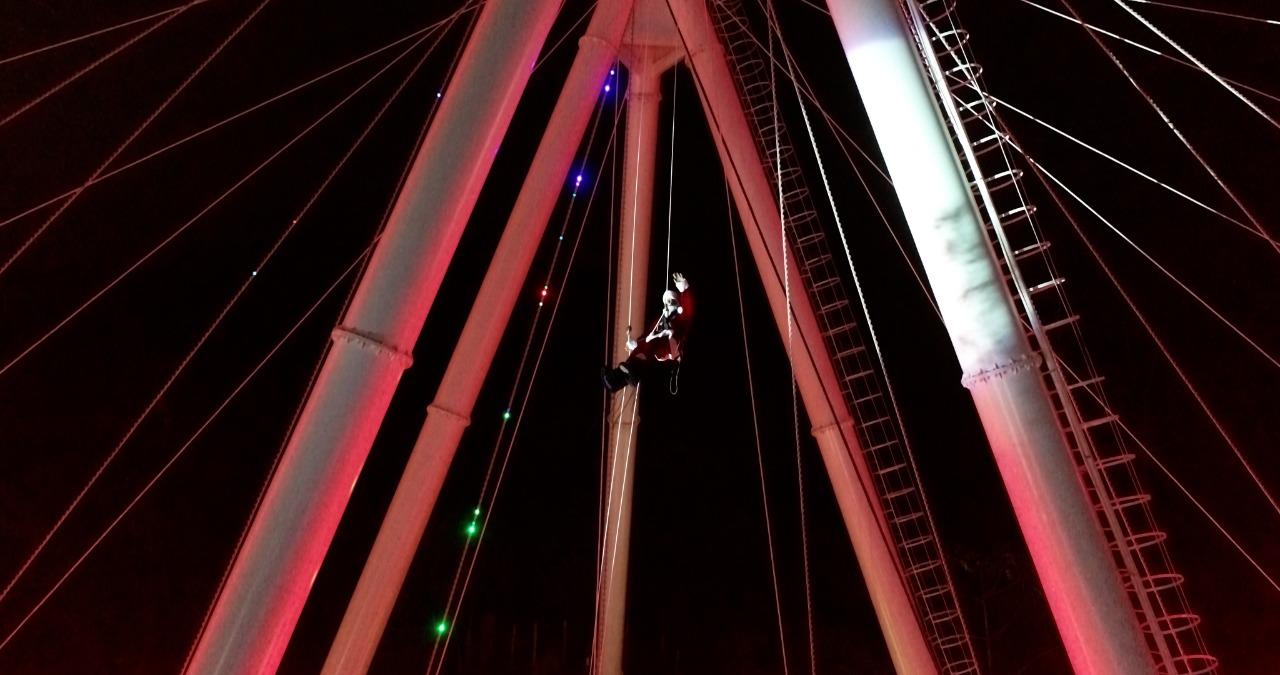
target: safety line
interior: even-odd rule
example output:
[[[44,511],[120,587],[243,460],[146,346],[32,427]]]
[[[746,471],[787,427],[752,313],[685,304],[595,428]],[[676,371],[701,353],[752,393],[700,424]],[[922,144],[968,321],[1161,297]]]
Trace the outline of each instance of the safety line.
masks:
[[[605,534],[612,495],[611,491],[612,483],[608,477],[612,460],[609,451],[609,410],[612,394],[602,387],[601,394],[601,435],[599,485],[597,507],[596,555],[595,584],[592,635],[593,643],[589,663],[589,675],[595,675],[595,661],[597,657],[595,641],[599,625],[599,604],[598,599],[603,576],[603,565],[605,545]],[[614,266],[611,262],[605,265],[606,271],[603,337],[603,362],[610,365],[614,357],[613,324],[616,308]],[[612,187],[618,185],[619,153],[611,153],[610,172],[610,214],[605,252],[605,259],[612,262],[615,250],[615,233],[620,229],[619,200],[617,191]],[[621,61],[615,61],[615,72]]]

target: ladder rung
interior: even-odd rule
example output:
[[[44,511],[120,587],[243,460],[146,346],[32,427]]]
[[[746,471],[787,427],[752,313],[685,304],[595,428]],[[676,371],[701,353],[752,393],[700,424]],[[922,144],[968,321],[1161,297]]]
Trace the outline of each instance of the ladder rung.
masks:
[[[850,303],[848,299],[842,299],[820,308],[817,313],[824,314],[848,307]]]
[[[1067,385],[1068,389],[1073,391],[1076,389],[1084,387],[1088,387],[1094,384],[1101,383],[1106,378],[1103,376],[1098,376]]]
[[[882,394],[878,392],[874,392],[860,398],[855,398],[853,401],[854,405],[857,406],[874,399],[882,396]]]
[[[864,449],[864,454],[871,454],[893,445],[898,442],[895,440],[892,440],[874,445]]]
[[[1183,584],[1184,580],[1183,575],[1171,572],[1155,574],[1140,578],[1139,582],[1135,583],[1132,577],[1125,580],[1125,585],[1128,590],[1135,590],[1140,587],[1143,592],[1152,593],[1175,588]]]
[[[931,543],[934,539],[933,535],[929,534],[925,534],[913,538],[900,543],[899,547],[903,549],[913,548],[925,545]]]
[[[1050,248],[1050,242],[1038,242],[1014,251],[1013,256],[1015,260],[1022,260],[1033,255],[1043,252]]]
[[[932,613],[926,617],[927,621],[933,624],[945,623],[953,620],[957,618],[959,614],[958,610],[953,608]]]
[[[1118,415],[1114,414],[1110,414],[1103,417],[1081,423],[1081,427],[1083,430],[1087,430],[1113,422],[1119,419]]]
[[[1109,504],[1111,508],[1119,510],[1151,502],[1151,495],[1144,493],[1138,493],[1136,494],[1128,495],[1111,499]]]
[[[1053,288],[1065,283],[1065,278],[1061,277],[1057,277],[1048,281],[1033,286],[1028,289],[1028,293],[1031,295],[1035,295],[1046,290]]]
[[[833,358],[840,359],[855,355],[866,351],[866,346],[856,346],[837,352]]]
[[[810,269],[824,264],[832,259],[832,255],[827,253],[816,255],[813,259],[804,261],[802,265],[805,269]]]
[[[878,477],[907,467],[909,465],[905,462],[900,462],[888,467],[876,470],[874,472]]]
[[[811,290],[815,292],[828,289],[839,285],[841,280],[837,277],[832,277],[830,278],[815,282],[811,284]]]
[[[1096,459],[1094,464],[1100,469],[1105,470],[1115,466],[1131,462],[1137,457],[1132,453],[1122,453],[1107,457]]]
[[[924,512],[920,511],[915,511],[899,516],[896,515],[889,519],[890,524],[895,525],[899,525],[913,521],[924,517]]]
[[[1045,325],[1043,327],[1046,332],[1056,329],[1075,322],[1080,319],[1080,315],[1072,315]]]
[[[1118,550],[1122,546],[1129,550],[1138,550],[1164,542],[1168,537],[1167,533],[1157,530],[1148,531],[1130,535],[1121,540],[1113,541],[1109,545],[1112,550]]]
[[[884,501],[889,501],[909,494],[915,491],[915,486],[909,486],[884,494]]]
[[[912,566],[906,570],[906,575],[912,576],[916,576],[929,571],[939,568],[943,564],[941,560],[934,559],[918,563]]]
[[[851,323],[844,323],[821,333],[823,337],[831,337],[841,333],[848,332],[855,328],[855,324]]]
[[[1201,623],[1201,618],[1196,614],[1189,612],[1182,612],[1155,617],[1154,622],[1144,622],[1143,627],[1144,631],[1149,632],[1155,631],[1165,635],[1170,635],[1196,627]]]
[[[844,378],[844,382],[851,382],[858,379],[874,374],[874,369],[866,369],[850,375]]]

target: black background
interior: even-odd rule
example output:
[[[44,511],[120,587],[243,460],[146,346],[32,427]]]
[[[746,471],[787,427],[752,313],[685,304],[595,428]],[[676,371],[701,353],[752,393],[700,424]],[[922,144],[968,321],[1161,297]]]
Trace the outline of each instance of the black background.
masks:
[[[612,161],[603,159],[618,90],[609,94],[565,241],[577,235],[587,191],[599,184],[573,270],[549,269],[568,201],[568,182],[374,664],[375,673],[422,672],[525,345],[547,325],[532,325],[542,281],[562,300],[462,612],[446,672],[583,672],[591,635],[603,400],[596,372],[605,360]],[[685,272],[700,291],[700,315],[677,397],[653,389],[641,401],[625,663],[629,673],[781,672],[725,191],[687,73],[665,78],[660,174],[671,166],[671,111],[676,113],[674,180],[659,175],[653,241],[665,244],[667,192],[673,201],[671,269]],[[420,49],[375,83],[0,378],[0,577],[8,580],[408,70]],[[351,284],[344,282],[0,653],[0,673],[161,673],[179,671]],[[1066,662],[944,332],[828,132],[819,130],[856,261],[986,673],[1069,673]],[[458,47],[462,25],[446,38],[0,608],[5,636],[370,240]],[[6,362],[397,53],[398,47],[86,191],[0,279],[0,357]],[[580,24],[533,75],[281,666],[284,673],[316,672],[321,663],[571,60]],[[1044,194],[1033,194],[1116,409],[1266,569],[1280,565],[1276,518]],[[1229,202],[1080,28],[1013,0],[960,3],[991,90],[1234,215]],[[256,3],[213,0],[190,11],[0,129],[6,174],[0,183],[0,218],[78,185]],[[1259,239],[1006,112],[1028,150],[1272,353],[1278,352],[1276,253]],[[122,155],[118,166],[452,12],[457,3],[312,3],[275,0]],[[1276,370],[1084,212],[1075,211],[1108,260],[1268,485],[1278,485]],[[1277,595],[1150,462],[1139,460],[1192,605],[1226,673],[1265,673],[1273,669]],[[804,593],[788,361],[755,273],[742,249],[742,291],[791,668],[807,670]],[[1280,208],[1273,191],[1279,132],[1207,77],[1125,46],[1113,47],[1228,184],[1265,224]],[[888,673],[892,669],[826,478],[803,418],[799,422],[818,672]],[[1139,7],[1179,41],[1225,75],[1277,91],[1277,27],[1156,7]],[[828,111],[879,159],[829,19],[798,1],[778,3],[785,34]],[[137,3],[15,2],[0,8],[0,44],[9,55],[165,7]],[[1,111],[10,112],[125,39],[139,26],[0,66]],[[1078,2],[1090,20],[1155,46],[1160,42],[1108,1]],[[0,226],[0,252],[14,251],[52,211]],[[893,229],[906,236],[891,188],[861,164]],[[567,2],[551,41],[568,32],[586,3]],[[1273,8],[1242,0],[1201,5],[1262,15]],[[654,255],[649,297],[657,299],[665,269]]]

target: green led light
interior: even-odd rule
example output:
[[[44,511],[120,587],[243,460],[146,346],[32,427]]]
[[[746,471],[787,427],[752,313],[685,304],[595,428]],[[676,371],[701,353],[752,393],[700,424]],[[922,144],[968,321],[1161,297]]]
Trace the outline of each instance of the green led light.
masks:
[[[510,420],[511,416],[511,411],[507,410],[503,412],[502,417],[504,421],[506,421]]]
[[[468,524],[466,531],[468,537],[475,536],[478,530],[477,522],[473,521]]]
[[[448,625],[446,620],[442,619],[435,625],[435,631],[438,636],[442,636],[446,633],[448,629]]]
[[[481,511],[480,507],[476,507],[473,512],[474,515],[478,517],[481,513]]]

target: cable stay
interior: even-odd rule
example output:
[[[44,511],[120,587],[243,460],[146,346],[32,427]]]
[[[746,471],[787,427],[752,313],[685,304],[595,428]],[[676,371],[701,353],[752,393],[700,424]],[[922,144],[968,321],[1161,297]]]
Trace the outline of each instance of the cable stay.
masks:
[[[1151,95],[1143,88],[1115,54],[1092,32],[1086,31],[1091,39],[1104,53],[1159,117],[1193,157],[1254,226],[1263,237],[1272,241],[1272,245],[1276,252],[1280,255],[1280,243],[1276,243],[1275,239],[1269,235],[1261,223],[1214,170],[1180,130],[1176,127],[1171,119],[1159,106]],[[1062,0],[1065,7],[1079,20],[1079,15],[1068,0]]]
[[[1076,144],[1183,199],[1239,227],[1250,234],[1262,238],[1273,245],[1280,243],[1247,224],[1223,212],[1116,157],[1092,145],[999,97],[983,91],[975,91],[975,93],[1026,118]],[[953,76],[952,80],[973,88],[975,86],[973,82],[964,83]]]
[[[1262,109],[1223,78],[1153,24],[1146,18],[1136,11],[1123,0],[1113,0],[1116,4],[1140,22],[1153,33],[1159,37],[1193,63],[1203,72],[1217,82],[1230,93],[1240,100],[1274,127],[1280,130],[1280,124],[1272,116]]]
[[[1197,7],[1154,0],[1130,0],[1136,3],[1159,7],[1186,11],[1225,17],[1266,24],[1280,26],[1280,20],[1263,18],[1239,13]]]
[[[83,302],[0,368],[0,376],[8,371],[43,343],[140,267],[165,248],[216,206],[232,194],[351,100],[424,40],[427,36],[423,36],[386,64],[276,150],[207,204],[191,218],[178,227]]]
[[[0,276],[4,273],[57,219],[76,199],[87,188],[89,183],[110,167],[117,157],[127,149],[133,142],[190,84],[243,30],[261,11],[271,0],[262,0],[250,12],[183,80],[107,157],[90,175],[82,185],[65,201],[33,232],[25,239],[23,243],[0,264]],[[157,26],[179,15],[172,14],[157,23]],[[12,115],[4,120],[0,121],[0,125],[12,118]]]
[[[427,33],[432,33],[451,23],[462,13],[471,9],[474,5],[469,5],[450,16],[405,35],[284,91],[259,102],[138,158],[104,172],[79,187],[70,189],[0,221],[0,228],[7,226],[20,219],[75,194],[79,191],[141,164],[249,114],[331,77],[396,46]]]
[[[376,112],[347,150],[332,168],[254,267],[252,273],[247,275],[167,378],[91,476],[5,586],[0,592],[1,603],[93,487],[193,360],[257,279],[259,271],[266,267],[294,231],[301,220],[309,213],[310,209],[381,119],[431,53],[428,49]]]
[[[168,23],[175,19],[188,9],[208,0],[195,0],[165,14],[157,21],[97,58],[24,104],[9,113],[0,119],[0,127],[7,124],[82,77]],[[22,58],[23,54],[12,58]]]
[[[1228,318],[1125,234],[1095,208],[1067,186],[1042,164],[1024,151],[1020,146],[1011,143],[1011,147],[1018,151],[1032,167],[1038,170],[1056,184],[1120,238],[1198,303],[1272,365],[1280,369],[1280,360]]]
[[[1054,16],[1084,27],[1088,31],[1106,36],[1120,41],[1154,55],[1173,62],[1188,68],[1203,72],[1194,63],[1166,53],[1145,44],[1125,37],[1095,25],[1044,6],[1031,0],[1018,0],[1018,1]],[[1236,87],[1246,90],[1274,101],[1280,102],[1280,96],[1271,93],[1240,81],[1224,77],[1223,79]]]
[[[121,510],[49,589],[0,642],[0,652],[4,649],[31,619],[65,583],[70,576],[74,573],[120,523],[167,473],[172,467],[218,418],[222,413],[254,379],[288,341],[344,281],[368,258],[377,242],[376,238],[367,245],[304,312],[301,316],[237,384],[201,424]]]
[[[6,57],[0,57],[0,66],[38,54],[53,50],[95,37],[119,30],[136,24],[182,12],[196,5],[202,4],[210,0],[195,0],[183,4],[125,21],[83,34]]]

